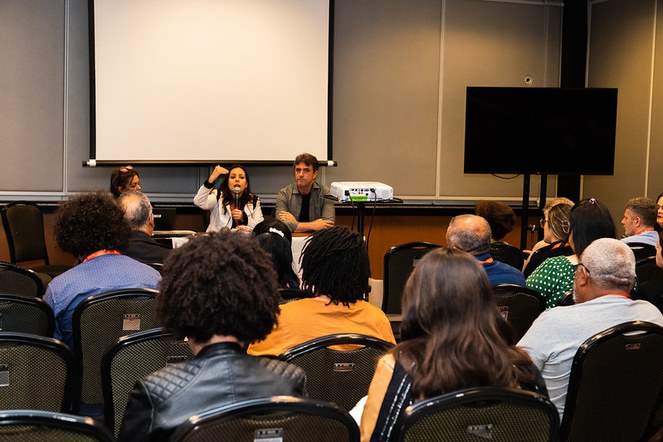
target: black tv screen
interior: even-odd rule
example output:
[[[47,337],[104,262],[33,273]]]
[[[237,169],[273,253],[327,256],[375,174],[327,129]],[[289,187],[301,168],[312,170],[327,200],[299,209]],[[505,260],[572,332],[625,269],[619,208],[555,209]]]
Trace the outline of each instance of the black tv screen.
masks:
[[[614,167],[617,98],[617,89],[605,88],[572,89],[565,88],[467,87],[466,112],[464,173],[515,174],[570,174],[613,175]]]

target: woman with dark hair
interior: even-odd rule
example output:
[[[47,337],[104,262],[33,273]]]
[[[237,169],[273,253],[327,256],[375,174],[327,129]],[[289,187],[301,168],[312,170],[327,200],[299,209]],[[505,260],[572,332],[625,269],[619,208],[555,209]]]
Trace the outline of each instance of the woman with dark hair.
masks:
[[[490,283],[479,262],[465,251],[440,248],[426,254],[417,264],[404,289],[401,334],[402,341],[389,353],[379,360],[368,394],[360,424],[362,440],[387,441],[399,417],[409,405],[420,400],[471,387],[494,386],[529,389],[547,395],[544,383],[527,353],[506,342],[500,333],[504,321],[498,313]]]
[[[171,253],[164,266],[164,275],[157,301],[158,313],[164,327],[178,339],[186,338],[196,358],[165,367],[137,382],[129,398],[118,441],[167,440],[174,430],[192,416],[223,405],[254,398],[281,395],[304,395],[305,374],[301,369],[283,362],[248,356],[243,349],[243,344],[263,339],[274,328],[279,310],[279,297],[275,273],[268,257],[254,240],[226,231],[222,231],[199,236]]]
[[[573,206],[563,203],[553,206],[544,212],[544,217],[540,222],[544,232],[544,240],[548,245],[540,248],[533,252],[526,265],[523,271],[524,276],[527,277],[541,264],[548,258],[558,256],[567,256],[575,254],[568,241],[570,226],[570,214]]]
[[[476,203],[475,208],[475,214],[484,218],[489,223],[493,241],[502,241],[506,235],[512,231],[513,227],[517,220],[515,213],[509,205],[500,201],[483,200]]]
[[[278,356],[292,346],[326,335],[338,333],[357,333],[372,336],[395,343],[391,325],[383,311],[363,300],[369,290],[368,280],[370,276],[370,268],[366,244],[359,233],[350,231],[347,227],[332,227],[314,233],[304,246],[301,263],[302,275],[302,289],[313,297],[290,302],[281,306],[281,310],[278,320],[279,325],[263,341],[252,344],[248,350],[250,354]]]
[[[128,165],[126,166],[118,167],[112,172],[110,182],[110,190],[113,196],[117,198],[123,193],[131,191],[141,191],[140,180],[140,176],[137,170],[135,170],[132,166]]]
[[[271,257],[272,262],[277,274],[279,288],[287,288],[298,289],[300,284],[299,279],[293,269],[293,261],[291,245],[285,238],[283,233],[277,231],[259,234],[255,238],[263,250],[268,253]]]
[[[663,230],[663,193],[662,193],[660,194],[659,194],[656,200],[657,208],[657,223],[658,227],[656,230],[660,232],[661,231]]]
[[[527,286],[536,290],[545,298],[547,308],[554,307],[568,293],[572,290],[575,270],[578,263],[578,258],[589,244],[599,238],[615,238],[615,225],[607,207],[594,198],[589,198],[581,201],[573,207],[570,214],[568,242],[574,253],[568,256],[559,256],[546,259],[526,280]]]
[[[211,211],[210,222],[206,232],[218,231],[224,228],[246,230],[251,230],[264,219],[261,209],[259,197],[251,192],[249,175],[244,167],[239,165],[231,166],[230,171],[217,164],[210,176],[202,185],[193,200],[194,204],[202,209]],[[214,184],[221,175],[225,175],[218,190],[214,188]]]

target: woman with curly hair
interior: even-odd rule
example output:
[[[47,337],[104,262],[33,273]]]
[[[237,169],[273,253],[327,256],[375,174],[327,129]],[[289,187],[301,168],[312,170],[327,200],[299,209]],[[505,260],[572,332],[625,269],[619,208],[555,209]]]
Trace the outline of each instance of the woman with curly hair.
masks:
[[[119,435],[119,441],[167,440],[174,429],[194,415],[222,405],[258,397],[281,395],[304,395],[305,373],[299,368],[280,361],[249,356],[243,349],[243,345],[264,338],[276,324],[280,297],[277,287],[276,276],[269,258],[254,240],[226,231],[221,231],[206,235],[197,236],[180,248],[174,250],[166,261],[163,270],[164,275],[158,300],[158,312],[164,327],[179,339],[187,337],[189,345],[195,355],[194,359],[165,367],[137,382],[130,396]]]
[[[362,440],[389,441],[396,421],[408,405],[420,400],[471,387],[494,386],[529,389],[547,394],[542,378],[527,353],[506,342],[500,332],[504,326],[504,321],[498,313],[489,281],[479,262],[472,256],[460,250],[441,248],[430,252],[418,262],[404,289],[401,331],[402,341],[389,353],[379,360],[363,411],[360,427]]]
[[[43,299],[52,307],[56,317],[55,336],[73,348],[72,325],[72,316],[77,305],[87,297],[105,292],[126,288],[147,288],[156,289],[161,277],[156,270],[129,257],[121,255],[119,251],[128,243],[132,231],[124,218],[124,212],[113,197],[104,192],[97,192],[74,196],[60,206],[54,230],[55,238],[60,249],[73,255],[80,261],[78,265],[56,277],[50,282]]]
[[[314,233],[304,246],[301,263],[302,275],[302,289],[309,293],[311,297],[290,302],[281,306],[279,318],[279,326],[270,333],[264,341],[254,343],[249,348],[248,353],[258,355],[279,355],[292,346],[326,335],[340,333],[357,333],[373,336],[395,344],[394,337],[390,322],[382,311],[362,299],[368,294],[369,288],[370,267],[366,245],[361,235],[344,227],[337,226]],[[340,345],[339,350],[346,349]]]
[[[140,178],[139,172],[128,164],[127,166],[122,166],[117,168],[112,172],[110,180],[110,191],[114,197],[118,197],[123,193],[133,191],[141,191]]]
[[[206,232],[217,231],[224,228],[230,229],[251,230],[264,219],[258,196],[251,192],[249,175],[244,167],[239,165],[232,166],[229,170],[217,164],[209,177],[200,188],[193,200],[194,204],[202,209],[211,211],[210,222]],[[213,188],[214,184],[221,175],[225,175],[218,190]]]

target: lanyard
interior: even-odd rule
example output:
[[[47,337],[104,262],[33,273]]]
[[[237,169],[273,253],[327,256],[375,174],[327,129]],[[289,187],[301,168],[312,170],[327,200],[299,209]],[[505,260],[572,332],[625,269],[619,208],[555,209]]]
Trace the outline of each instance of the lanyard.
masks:
[[[93,253],[86,257],[83,262],[87,262],[97,257],[104,255],[121,255],[119,254],[121,253],[116,250],[100,250],[98,251]]]
[[[493,261],[495,260],[491,257],[485,260],[480,261],[481,264],[487,264],[495,262]]]

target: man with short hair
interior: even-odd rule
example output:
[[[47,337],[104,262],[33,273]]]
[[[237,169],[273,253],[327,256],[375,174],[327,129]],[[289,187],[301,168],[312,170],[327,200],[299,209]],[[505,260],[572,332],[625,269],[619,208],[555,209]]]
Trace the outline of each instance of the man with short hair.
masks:
[[[585,341],[601,331],[625,322],[640,320],[654,323],[663,326],[663,316],[657,308],[648,302],[640,300],[632,301],[629,295],[635,280],[635,259],[627,245],[615,239],[609,238],[601,238],[590,244],[582,254],[574,276],[574,296],[575,305],[548,309],[539,316],[517,345],[528,351],[544,378],[552,402],[556,405],[561,419],[563,415],[572,363],[578,349]]]
[[[448,247],[465,251],[473,255],[476,259],[480,261],[487,274],[492,285],[505,284],[513,284],[525,286],[525,279],[522,272],[507,264],[494,260],[490,254],[491,236],[492,236],[490,227],[487,221],[481,216],[469,215],[460,215],[453,218],[448,226],[446,234],[446,242]]]
[[[132,235],[126,248],[122,250],[124,254],[141,262],[147,264],[162,264],[171,249],[156,242],[152,237],[154,229],[154,218],[151,205],[147,196],[140,192],[133,191],[124,193],[119,197],[119,201],[124,210],[124,217],[132,229]]]
[[[623,226],[626,237],[621,240],[633,250],[637,260],[651,256],[655,256],[655,248],[659,238],[658,232],[654,231],[657,221],[657,206],[655,201],[646,197],[636,197],[630,199],[627,203],[621,223]]]
[[[286,224],[292,232],[302,232],[322,230],[333,226],[335,217],[334,201],[324,197],[329,194],[329,188],[325,186],[320,186],[316,181],[319,165],[316,157],[305,152],[296,157],[294,163],[294,173],[296,182],[281,189],[277,197],[275,211],[277,218]]]

